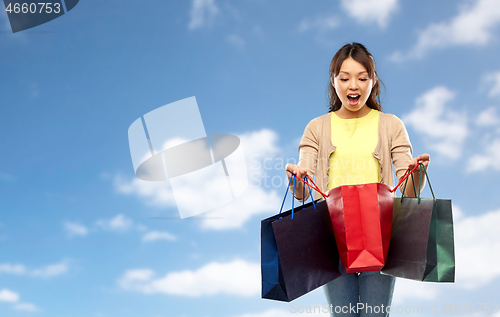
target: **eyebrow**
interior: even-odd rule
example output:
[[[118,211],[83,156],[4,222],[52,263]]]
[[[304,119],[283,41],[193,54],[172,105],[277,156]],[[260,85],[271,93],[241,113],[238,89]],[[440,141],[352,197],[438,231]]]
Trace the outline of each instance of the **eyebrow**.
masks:
[[[359,72],[358,75],[360,74],[367,73],[369,72],[366,71],[361,71],[363,72]],[[349,72],[343,71],[339,71],[339,73],[344,73],[349,74]]]

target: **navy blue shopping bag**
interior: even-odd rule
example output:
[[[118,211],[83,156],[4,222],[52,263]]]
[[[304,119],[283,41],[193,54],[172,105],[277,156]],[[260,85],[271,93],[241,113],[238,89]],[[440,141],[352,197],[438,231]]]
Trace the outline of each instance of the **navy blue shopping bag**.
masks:
[[[342,275],[341,263],[330,220],[328,209],[324,200],[319,202],[311,202],[295,208],[292,195],[292,209],[268,218],[261,221],[261,262],[262,284],[262,298],[289,302],[329,282]],[[285,197],[281,209],[286,199],[286,192]]]

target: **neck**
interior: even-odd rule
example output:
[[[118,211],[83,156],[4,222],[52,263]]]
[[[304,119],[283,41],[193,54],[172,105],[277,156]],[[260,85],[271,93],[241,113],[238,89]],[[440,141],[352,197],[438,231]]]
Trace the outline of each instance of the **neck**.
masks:
[[[349,110],[344,106],[342,104],[342,106],[339,110],[335,111],[336,115],[341,118],[343,119],[347,119],[360,118],[365,116],[370,113],[371,109],[366,104],[358,110],[357,111],[353,111]]]

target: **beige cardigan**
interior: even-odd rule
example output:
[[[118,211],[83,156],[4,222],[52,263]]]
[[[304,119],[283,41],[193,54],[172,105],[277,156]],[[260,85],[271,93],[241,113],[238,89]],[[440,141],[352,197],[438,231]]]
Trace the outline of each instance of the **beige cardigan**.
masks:
[[[399,180],[402,177],[412,159],[412,147],[405,127],[402,121],[394,115],[380,112],[378,141],[373,154],[380,164],[380,168],[381,182],[390,186],[394,186],[394,182],[392,165],[394,165],[396,175]],[[330,155],[335,151],[336,146],[332,144],[331,137],[331,113],[327,113],[310,121],[306,127],[299,146],[299,160],[298,165],[306,169],[309,176],[315,175],[315,182],[321,191],[326,192],[329,179],[329,161]],[[296,198],[302,201],[302,190],[295,190]],[[323,198],[320,194],[316,192],[315,199]],[[309,193],[306,188],[305,200],[309,197]]]

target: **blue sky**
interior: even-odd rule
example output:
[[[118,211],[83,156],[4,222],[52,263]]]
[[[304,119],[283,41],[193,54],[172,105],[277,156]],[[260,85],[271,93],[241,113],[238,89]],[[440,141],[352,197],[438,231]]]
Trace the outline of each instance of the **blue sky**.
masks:
[[[498,284],[500,276],[500,199],[497,194],[500,162],[500,7],[495,0],[429,1],[313,1],[233,1],[211,0],[176,1],[88,0],[80,2],[70,13],[35,28],[12,35],[6,13],[0,13],[0,98],[0,145],[0,316],[241,317],[298,316],[290,311],[290,304],[260,299],[260,220],[278,212],[284,190],[284,162],[297,159],[297,147],[304,128],[311,119],[327,112],[328,66],[335,52],[344,44],[355,41],[365,44],[375,57],[378,73],[386,88],[382,100],[383,111],[399,116],[406,124],[416,154],[429,153],[432,161],[429,172],[436,196],[454,201],[457,271],[456,284],[444,285],[398,280],[392,306],[419,306],[440,305],[437,316],[453,314],[442,311],[447,304],[498,303]],[[163,105],[195,95],[207,133],[228,133],[238,135],[247,159],[250,186],[244,194],[231,203],[206,214],[214,218],[174,220],[178,213],[168,185],[141,181],[135,178],[127,138],[128,126],[140,116]],[[298,306],[322,305],[325,301],[321,288],[294,301]],[[490,316],[476,304],[474,313],[461,315]],[[327,316],[313,313],[302,316]]]

